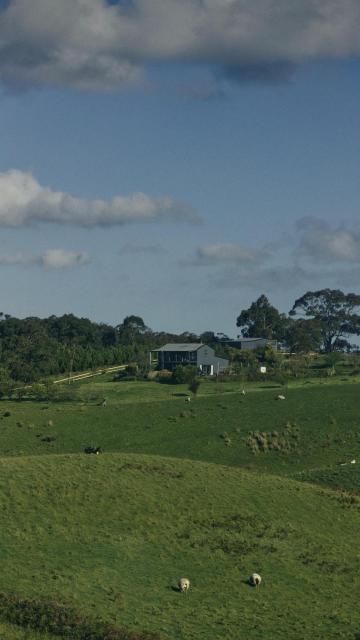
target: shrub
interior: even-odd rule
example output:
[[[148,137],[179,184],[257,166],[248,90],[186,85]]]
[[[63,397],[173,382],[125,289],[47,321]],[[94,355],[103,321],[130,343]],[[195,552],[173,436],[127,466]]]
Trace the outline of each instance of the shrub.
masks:
[[[162,640],[163,637],[156,633],[142,632],[131,632],[124,628],[115,627],[101,620],[95,621],[89,620],[71,607],[56,601],[22,599],[14,595],[0,593],[0,618],[10,623],[26,628],[31,628],[40,632],[53,634],[57,636],[62,636],[72,640]]]
[[[174,382],[173,376],[171,372],[167,370],[163,370],[158,374],[157,378],[158,382],[162,384],[173,384]]]
[[[195,379],[189,384],[188,389],[196,396],[197,393],[201,383],[200,382],[199,380]]]
[[[196,366],[188,365],[178,365],[172,375],[172,379],[175,384],[188,384],[190,388],[190,386],[194,381],[196,377],[197,373]]]
[[[261,452],[267,452],[272,450],[282,452],[289,452],[293,451],[297,448],[299,439],[299,431],[297,426],[288,422],[282,432],[275,431],[271,432],[260,432],[258,431],[250,432],[245,441],[246,444],[254,454]]]

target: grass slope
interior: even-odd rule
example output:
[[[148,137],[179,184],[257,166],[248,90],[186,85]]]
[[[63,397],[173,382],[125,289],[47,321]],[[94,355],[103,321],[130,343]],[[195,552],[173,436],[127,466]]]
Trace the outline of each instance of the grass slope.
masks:
[[[90,383],[81,388],[80,394],[87,394],[87,402],[54,404],[50,405],[26,402],[2,404],[3,410],[0,416],[0,452],[4,455],[34,455],[54,453],[80,453],[88,445],[101,446],[107,452],[114,451],[153,454],[213,462],[284,475],[292,475],[323,467],[337,469],[340,463],[356,458],[360,459],[359,384],[346,384],[294,387],[285,391],[286,401],[275,401],[276,389],[257,389],[242,397],[237,387],[237,392],[209,394],[217,388],[215,384],[205,384],[202,389],[204,394],[188,405],[184,401],[184,388],[169,387],[153,383],[107,384],[108,407],[104,409],[94,401],[97,385]],[[359,486],[359,476],[348,470],[344,487],[356,490]],[[265,439],[266,450],[253,448],[254,438]],[[313,481],[323,481],[316,473],[307,478]],[[12,414],[6,417],[6,409]],[[152,391],[155,397],[150,401]]]
[[[6,624],[0,622],[0,636],[1,640],[59,640],[54,636],[49,636],[48,634],[38,633],[30,629],[22,629],[14,625]]]
[[[360,520],[359,499],[289,479],[206,463],[139,455],[105,454],[101,456],[69,455],[1,458],[0,463],[0,500],[1,506],[0,555],[1,561],[0,590],[35,597],[45,596],[72,602],[76,608],[93,617],[100,616],[119,625],[158,631],[173,639],[254,639],[281,640],[353,638],[360,629],[360,615],[357,608],[360,589],[360,558],[356,549]],[[192,587],[188,595],[179,594],[173,587],[180,576],[190,577]],[[252,571],[259,571],[265,580],[259,589],[251,589],[245,580]],[[18,632],[19,640],[27,636]]]

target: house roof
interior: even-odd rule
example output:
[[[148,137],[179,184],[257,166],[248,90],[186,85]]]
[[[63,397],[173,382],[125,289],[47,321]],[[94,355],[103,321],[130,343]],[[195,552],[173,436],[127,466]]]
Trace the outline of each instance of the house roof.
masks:
[[[275,342],[275,340],[267,338],[259,337],[250,337],[252,338],[245,337],[247,338],[242,337],[235,341],[245,342],[264,341],[264,340],[270,342]]]
[[[179,352],[190,352],[197,351],[200,347],[204,346],[203,343],[169,343],[160,348],[156,349],[156,351],[161,352],[171,352],[175,351]]]
[[[274,339],[258,337],[239,337],[239,338],[222,341],[227,343],[236,342],[236,343],[243,342],[245,343],[248,342],[264,341],[271,342],[276,342],[276,340]]]

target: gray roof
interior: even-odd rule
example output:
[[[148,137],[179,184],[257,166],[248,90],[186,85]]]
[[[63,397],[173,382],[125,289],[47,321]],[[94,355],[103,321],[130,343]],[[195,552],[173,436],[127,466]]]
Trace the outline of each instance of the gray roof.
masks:
[[[204,346],[203,343],[168,343],[162,347],[155,350],[155,351],[162,352],[171,352],[176,351],[191,352],[196,351],[202,346]]]
[[[247,342],[251,342],[263,340],[271,342],[275,342],[275,340],[267,338],[257,337],[247,338],[249,337],[243,338],[245,337],[241,337],[237,340],[234,341]]]
[[[264,341],[264,340],[268,342],[276,342],[276,340],[274,339],[258,337],[240,337],[238,338],[221,341],[226,343],[233,342],[249,342]]]

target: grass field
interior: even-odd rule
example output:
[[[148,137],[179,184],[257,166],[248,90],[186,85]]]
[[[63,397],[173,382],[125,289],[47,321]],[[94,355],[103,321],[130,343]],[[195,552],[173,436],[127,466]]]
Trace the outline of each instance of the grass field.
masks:
[[[325,639],[346,638],[354,640],[360,631],[359,597],[360,593],[360,466],[348,464],[353,458],[360,462],[359,383],[355,381],[320,384],[298,384],[282,390],[287,400],[275,401],[279,388],[253,384],[242,397],[239,385],[202,384],[199,396],[188,405],[184,400],[185,388],[149,383],[114,383],[103,379],[79,385],[78,400],[64,403],[2,402],[0,406],[0,497],[1,511],[0,556],[1,560],[0,591],[25,597],[54,599],[72,605],[91,619],[102,618],[116,625],[157,632],[170,640],[191,639]],[[1,621],[0,637],[6,639],[49,640],[50,636],[12,626]],[[180,576],[190,577],[192,587],[186,596],[174,589]],[[245,580],[255,570],[264,577],[260,589],[252,589]],[[88,446],[101,446],[105,453],[100,456],[84,455],[83,449]],[[98,405],[102,396],[108,400],[106,409]]]

